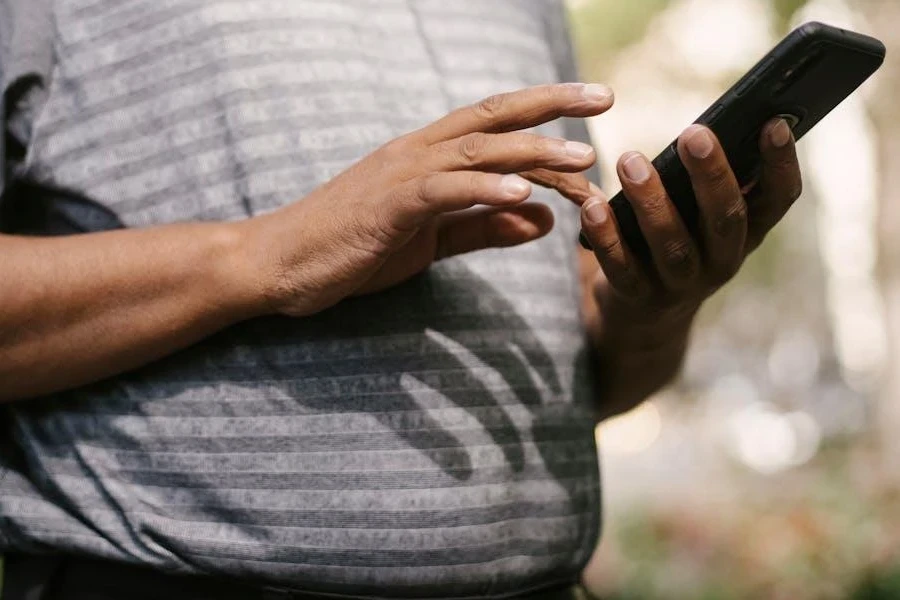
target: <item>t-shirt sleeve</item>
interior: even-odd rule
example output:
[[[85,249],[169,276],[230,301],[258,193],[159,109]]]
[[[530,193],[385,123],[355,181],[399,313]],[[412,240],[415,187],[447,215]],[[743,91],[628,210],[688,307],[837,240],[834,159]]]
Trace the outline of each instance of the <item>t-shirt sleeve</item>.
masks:
[[[0,0],[0,117],[2,121],[2,133],[0,143],[0,194],[5,189],[10,177],[23,157],[30,141],[32,125],[36,116],[43,107],[54,62],[52,0]]]
[[[3,124],[0,128],[0,195],[5,188],[7,168],[6,148],[7,142],[7,112],[5,103],[9,66],[9,56],[11,40],[11,25],[10,4],[9,0],[0,0],[0,124]]]

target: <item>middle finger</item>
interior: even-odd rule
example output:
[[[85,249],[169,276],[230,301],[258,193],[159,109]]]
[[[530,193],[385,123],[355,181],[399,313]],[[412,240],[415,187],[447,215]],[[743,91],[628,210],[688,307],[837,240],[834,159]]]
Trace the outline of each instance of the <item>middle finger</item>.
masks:
[[[530,133],[511,132],[502,134],[475,133],[437,144],[429,149],[421,166],[428,171],[478,170],[501,173],[511,173],[540,168],[566,172],[579,172],[588,168],[596,161],[596,154],[592,146],[579,142],[551,138]]]
[[[656,170],[645,156],[636,152],[624,154],[616,167],[623,186],[623,190],[633,209],[640,227],[650,249],[655,268],[663,284],[670,289],[679,290],[686,288],[694,283],[700,272],[699,253],[697,247],[668,195]]]
[[[497,133],[530,128],[563,116],[581,118],[601,114],[610,108],[615,100],[612,90],[603,84],[564,83],[538,86],[492,96],[470,106],[460,108],[413,134],[430,144],[458,137],[472,132],[490,132]]]
[[[747,206],[739,184],[731,168],[724,151],[715,136],[708,128],[698,125],[691,125],[678,139],[678,152],[690,176],[700,215],[700,224],[707,265],[714,278],[723,283],[736,272],[744,257],[744,243],[747,232]]]

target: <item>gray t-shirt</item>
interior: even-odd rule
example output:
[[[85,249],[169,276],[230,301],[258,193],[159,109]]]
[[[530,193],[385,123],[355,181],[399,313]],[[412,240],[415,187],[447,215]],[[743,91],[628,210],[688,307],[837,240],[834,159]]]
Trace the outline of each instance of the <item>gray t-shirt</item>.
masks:
[[[90,386],[7,407],[6,450],[0,454],[0,551],[77,553],[183,572],[240,575],[278,586],[348,595],[446,597],[448,588],[465,597],[499,596],[575,579],[591,553],[599,530],[599,484],[590,407],[593,396],[574,258],[578,211],[553,192],[536,191],[558,217],[553,234],[520,248],[481,252],[440,262],[425,273],[385,293],[348,300],[312,318],[262,318],[234,326],[162,361]],[[496,92],[575,77],[560,0],[259,0],[44,0],[52,34],[51,70],[39,72],[40,111],[27,111],[27,156],[17,173],[38,182],[79,191],[132,227],[189,220],[243,219],[297,200],[389,139],[430,122],[453,108]],[[572,121],[543,126],[541,133],[585,139],[583,123]],[[31,26],[12,20],[12,41]]]

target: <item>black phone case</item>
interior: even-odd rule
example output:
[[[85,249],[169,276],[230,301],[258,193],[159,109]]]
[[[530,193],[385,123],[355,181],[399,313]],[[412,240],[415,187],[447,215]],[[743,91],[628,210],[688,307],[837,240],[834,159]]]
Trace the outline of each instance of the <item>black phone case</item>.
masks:
[[[794,30],[694,122],[709,126],[719,138],[738,180],[743,184],[751,182],[760,165],[759,138],[764,124],[778,115],[794,115],[798,120],[793,128],[795,138],[799,139],[856,89],[879,68],[885,57],[885,47],[878,39],[816,22],[810,22]],[[699,241],[698,209],[688,174],[678,155],[677,140],[652,161],[689,232]],[[628,199],[621,191],[610,202],[624,240],[635,255],[646,264],[650,259],[650,251]],[[783,78],[790,69],[789,79]]]

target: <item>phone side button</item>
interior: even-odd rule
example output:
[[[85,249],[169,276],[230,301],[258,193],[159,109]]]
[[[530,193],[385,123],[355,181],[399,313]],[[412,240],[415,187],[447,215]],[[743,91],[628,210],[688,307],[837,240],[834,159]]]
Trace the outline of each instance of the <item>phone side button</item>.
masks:
[[[769,73],[770,69],[774,66],[776,62],[773,57],[769,57],[762,62],[757,69],[758,74],[758,78],[762,79],[766,77]]]
[[[752,76],[745,79],[735,90],[735,95],[741,96],[754,87],[758,80],[756,77]]]
[[[724,109],[724,106],[718,103],[711,111],[706,119],[707,124],[714,124],[717,118],[720,116]]]

